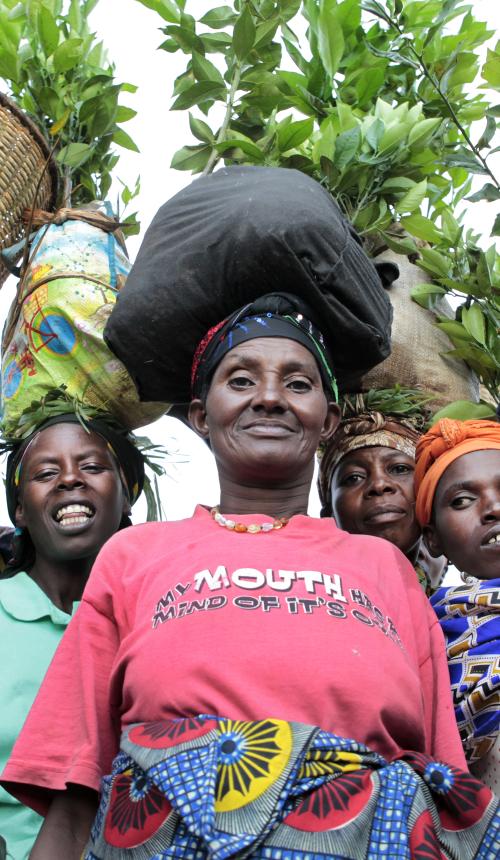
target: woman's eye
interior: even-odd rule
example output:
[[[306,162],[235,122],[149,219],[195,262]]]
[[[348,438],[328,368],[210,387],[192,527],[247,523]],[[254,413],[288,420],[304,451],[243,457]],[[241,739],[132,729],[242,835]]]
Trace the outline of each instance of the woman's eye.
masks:
[[[241,389],[249,387],[253,385],[253,381],[249,378],[244,376],[233,376],[229,381],[230,386],[237,389]]]
[[[472,496],[467,495],[462,495],[456,497],[451,500],[450,505],[452,508],[459,509],[466,507],[474,500]]]
[[[53,469],[46,469],[38,472],[33,476],[34,480],[41,481],[48,480],[57,474],[57,470]]]
[[[414,472],[414,467],[407,464],[395,464],[391,467],[391,471],[395,474],[402,475],[410,474]]]
[[[104,471],[107,467],[101,464],[92,463],[90,464],[85,464],[81,466],[82,470],[95,473]]]
[[[342,477],[340,481],[340,486],[354,486],[360,482],[364,479],[364,475],[360,473],[351,473]]]
[[[303,392],[311,390],[312,386],[308,380],[304,379],[295,379],[288,382],[287,385],[288,388],[295,392]]]

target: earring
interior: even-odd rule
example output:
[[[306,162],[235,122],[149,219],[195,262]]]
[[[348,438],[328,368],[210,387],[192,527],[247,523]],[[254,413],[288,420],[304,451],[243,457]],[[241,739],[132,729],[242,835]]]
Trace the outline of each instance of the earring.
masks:
[[[14,534],[13,536],[18,538],[22,536],[24,532],[24,528],[22,527],[16,527],[14,530]]]

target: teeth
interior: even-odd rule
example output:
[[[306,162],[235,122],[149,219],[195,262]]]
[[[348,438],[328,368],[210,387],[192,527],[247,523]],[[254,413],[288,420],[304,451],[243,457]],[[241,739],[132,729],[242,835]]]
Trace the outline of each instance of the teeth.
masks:
[[[66,519],[61,520],[60,523],[61,526],[64,527],[72,526],[86,523],[88,519],[86,516],[73,516]]]
[[[487,545],[496,544],[500,544],[500,533],[498,533],[488,540]]]
[[[90,508],[84,505],[73,504],[62,507],[58,510],[56,516],[56,520],[60,522],[65,517],[69,515],[71,516],[71,520],[74,524],[78,520],[85,522],[88,517],[92,516],[93,512]],[[74,516],[79,514],[83,515],[83,517]]]

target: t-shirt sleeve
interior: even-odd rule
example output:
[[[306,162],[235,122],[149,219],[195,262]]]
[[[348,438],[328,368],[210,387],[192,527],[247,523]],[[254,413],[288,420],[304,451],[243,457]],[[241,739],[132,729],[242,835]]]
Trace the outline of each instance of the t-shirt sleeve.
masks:
[[[467,766],[456,722],[452,699],[444,639],[438,622],[429,604],[428,609],[430,651],[420,666],[421,681],[424,699],[425,729],[429,754],[434,758],[467,771]]]
[[[112,761],[118,750],[119,732],[115,709],[110,701],[110,674],[118,648],[119,638],[115,620],[91,599],[86,598],[87,588],[82,602],[64,635],[2,775],[2,782],[5,788],[22,802],[42,815],[46,813],[54,792],[64,790],[68,784],[76,784],[99,790],[102,775],[110,772]],[[98,593],[99,572],[95,565],[88,588],[90,592]]]

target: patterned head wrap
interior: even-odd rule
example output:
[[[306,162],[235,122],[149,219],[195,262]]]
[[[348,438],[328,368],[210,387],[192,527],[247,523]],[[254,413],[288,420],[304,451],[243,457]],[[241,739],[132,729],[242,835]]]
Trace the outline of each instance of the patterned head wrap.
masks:
[[[433,501],[437,486],[441,477],[450,464],[459,457],[470,452],[486,449],[500,449],[500,423],[486,419],[461,421],[447,418],[442,418],[418,441],[416,453],[415,485],[416,491],[416,516],[422,528],[431,521]]]
[[[49,419],[41,424],[37,430],[15,448],[8,457],[5,480],[7,507],[11,521],[15,524],[15,514],[17,505],[20,482],[24,458],[32,444],[41,432],[51,426],[62,423],[84,424],[88,430],[95,433],[104,438],[118,466],[122,482],[127,490],[131,506],[135,503],[142,492],[145,474],[144,469],[144,458],[133,442],[133,436],[117,424],[112,425],[101,419],[88,419],[84,421],[75,414],[67,413]]]
[[[363,413],[342,420],[333,436],[328,442],[320,460],[318,487],[322,507],[321,512],[322,517],[332,516],[331,495],[331,483],[334,471],[344,456],[352,451],[369,447],[385,447],[400,451],[413,458],[419,436],[418,425],[423,419],[402,418],[401,416],[387,415],[375,411]]]
[[[338,397],[337,385],[332,370],[332,362],[322,334],[310,318],[312,312],[304,302],[296,297],[285,293],[272,293],[264,296],[240,309],[209,330],[196,349],[192,366],[191,377],[192,397],[201,397],[217,366],[229,351],[240,344],[256,338],[269,337],[280,337],[293,340],[301,344],[311,352],[316,360],[325,390],[337,401]]]

